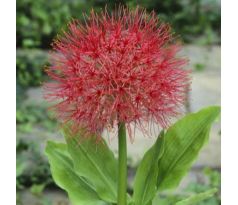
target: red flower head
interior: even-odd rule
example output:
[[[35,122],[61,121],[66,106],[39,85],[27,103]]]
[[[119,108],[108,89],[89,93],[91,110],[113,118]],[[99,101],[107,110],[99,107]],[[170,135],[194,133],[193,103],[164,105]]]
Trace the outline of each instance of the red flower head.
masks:
[[[190,83],[189,73],[181,68],[187,63],[185,59],[177,57],[176,55],[180,47],[173,37],[169,26],[158,21],[157,17],[154,13],[148,14],[144,11],[137,9],[133,12],[126,9],[120,9],[110,16],[106,11],[97,15],[92,10],[91,14],[83,24],[75,20],[69,23],[68,33],[66,32],[53,43],[54,50],[51,55],[51,65],[47,71],[48,75],[56,82],[46,84],[47,93],[46,97],[52,100],[56,99],[58,103],[54,105],[58,117],[65,122],[70,121],[76,127],[85,127],[89,132],[100,134],[103,129],[113,126],[119,122],[124,122],[129,130],[131,122],[142,125],[142,122],[148,122],[153,121],[164,127],[168,127],[171,117],[177,116],[181,111],[181,107],[185,100],[187,89]]]

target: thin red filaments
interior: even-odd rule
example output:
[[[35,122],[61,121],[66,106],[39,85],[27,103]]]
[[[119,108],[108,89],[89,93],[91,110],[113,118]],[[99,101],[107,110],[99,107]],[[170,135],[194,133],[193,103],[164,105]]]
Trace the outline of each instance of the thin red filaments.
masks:
[[[120,9],[110,16],[106,11],[102,12],[98,15],[92,11],[85,23],[81,23],[75,20],[68,24],[68,30],[53,43],[54,50],[51,54],[51,65],[47,71],[48,75],[55,81],[46,85],[46,97],[50,100],[58,100],[54,107],[58,117],[62,122],[70,121],[76,127],[81,127],[86,128],[89,132],[99,134],[106,128],[111,127],[120,122],[126,122],[128,129],[131,122],[141,124],[144,122],[154,121],[163,127],[168,127],[171,117],[175,117],[179,114],[186,97],[186,92],[190,82],[189,72],[181,68],[186,64],[186,59],[175,57],[180,48],[179,44],[174,40],[169,26],[158,21],[157,17],[154,13],[148,14],[144,11],[137,9],[133,12],[126,9]]]

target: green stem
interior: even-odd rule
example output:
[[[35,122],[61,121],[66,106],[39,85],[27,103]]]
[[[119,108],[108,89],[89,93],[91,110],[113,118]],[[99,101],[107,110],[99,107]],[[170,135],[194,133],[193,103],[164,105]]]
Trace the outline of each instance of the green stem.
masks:
[[[119,123],[118,126],[118,141],[119,157],[118,176],[118,205],[126,205],[127,203],[127,149],[126,136],[126,132],[125,123]]]

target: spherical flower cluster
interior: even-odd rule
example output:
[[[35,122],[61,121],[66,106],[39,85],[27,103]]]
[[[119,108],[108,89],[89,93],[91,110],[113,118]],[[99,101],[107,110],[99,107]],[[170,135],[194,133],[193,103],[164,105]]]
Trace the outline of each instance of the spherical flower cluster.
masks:
[[[50,100],[56,100],[57,102],[54,107],[58,117],[65,122],[69,121],[76,127],[86,128],[89,132],[99,134],[106,128],[111,127],[120,122],[124,122],[129,130],[130,123],[144,124],[142,123],[152,121],[157,123],[164,128],[168,126],[171,118],[176,116],[181,112],[181,107],[185,101],[187,89],[190,84],[189,72],[181,68],[187,63],[186,59],[177,56],[177,53],[180,49],[180,44],[176,41],[171,32],[169,25],[160,22],[157,17],[153,12],[149,14],[142,10],[138,9],[131,11],[127,9],[120,9],[110,15],[106,11],[102,11],[99,15],[92,11],[90,15],[84,23],[74,20],[68,24],[68,31],[56,39],[53,44],[53,51],[51,54],[51,66],[47,69],[47,73],[55,81],[46,84],[46,98]]]

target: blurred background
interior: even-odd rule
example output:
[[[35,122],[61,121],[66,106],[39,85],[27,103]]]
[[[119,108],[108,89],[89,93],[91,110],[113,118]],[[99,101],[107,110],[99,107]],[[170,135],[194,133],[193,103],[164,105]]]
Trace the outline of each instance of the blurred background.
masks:
[[[16,110],[17,136],[17,166],[16,175],[17,204],[22,205],[70,205],[66,194],[55,185],[51,176],[48,162],[44,154],[45,141],[49,139],[63,140],[58,126],[51,113],[47,112],[47,105],[42,96],[42,82],[48,80],[43,70],[44,66],[48,64],[48,52],[53,38],[65,28],[66,24],[72,17],[82,19],[83,12],[89,13],[90,9],[100,10],[106,5],[111,10],[115,9],[115,4],[123,4],[134,9],[138,4],[149,11],[153,10],[157,13],[159,18],[171,24],[174,30],[180,37],[185,44],[182,53],[189,57],[190,61],[189,67],[193,72],[193,79],[192,88],[186,108],[188,112],[194,112],[207,105],[220,104],[220,17],[220,0],[131,0],[117,1],[95,0],[17,0],[16,39],[17,37],[16,74],[17,105]],[[214,187],[220,188],[220,123],[216,122],[212,129],[210,142],[203,150],[188,176],[182,182],[175,192],[161,193],[170,198],[171,205],[178,199],[183,198],[192,193],[198,193]],[[153,144],[155,138],[147,139],[141,136],[136,139],[135,144],[129,146],[128,160],[129,180],[131,186],[135,169],[145,150]],[[220,190],[214,197],[198,205],[220,205]],[[115,139],[109,144],[116,153]]]

